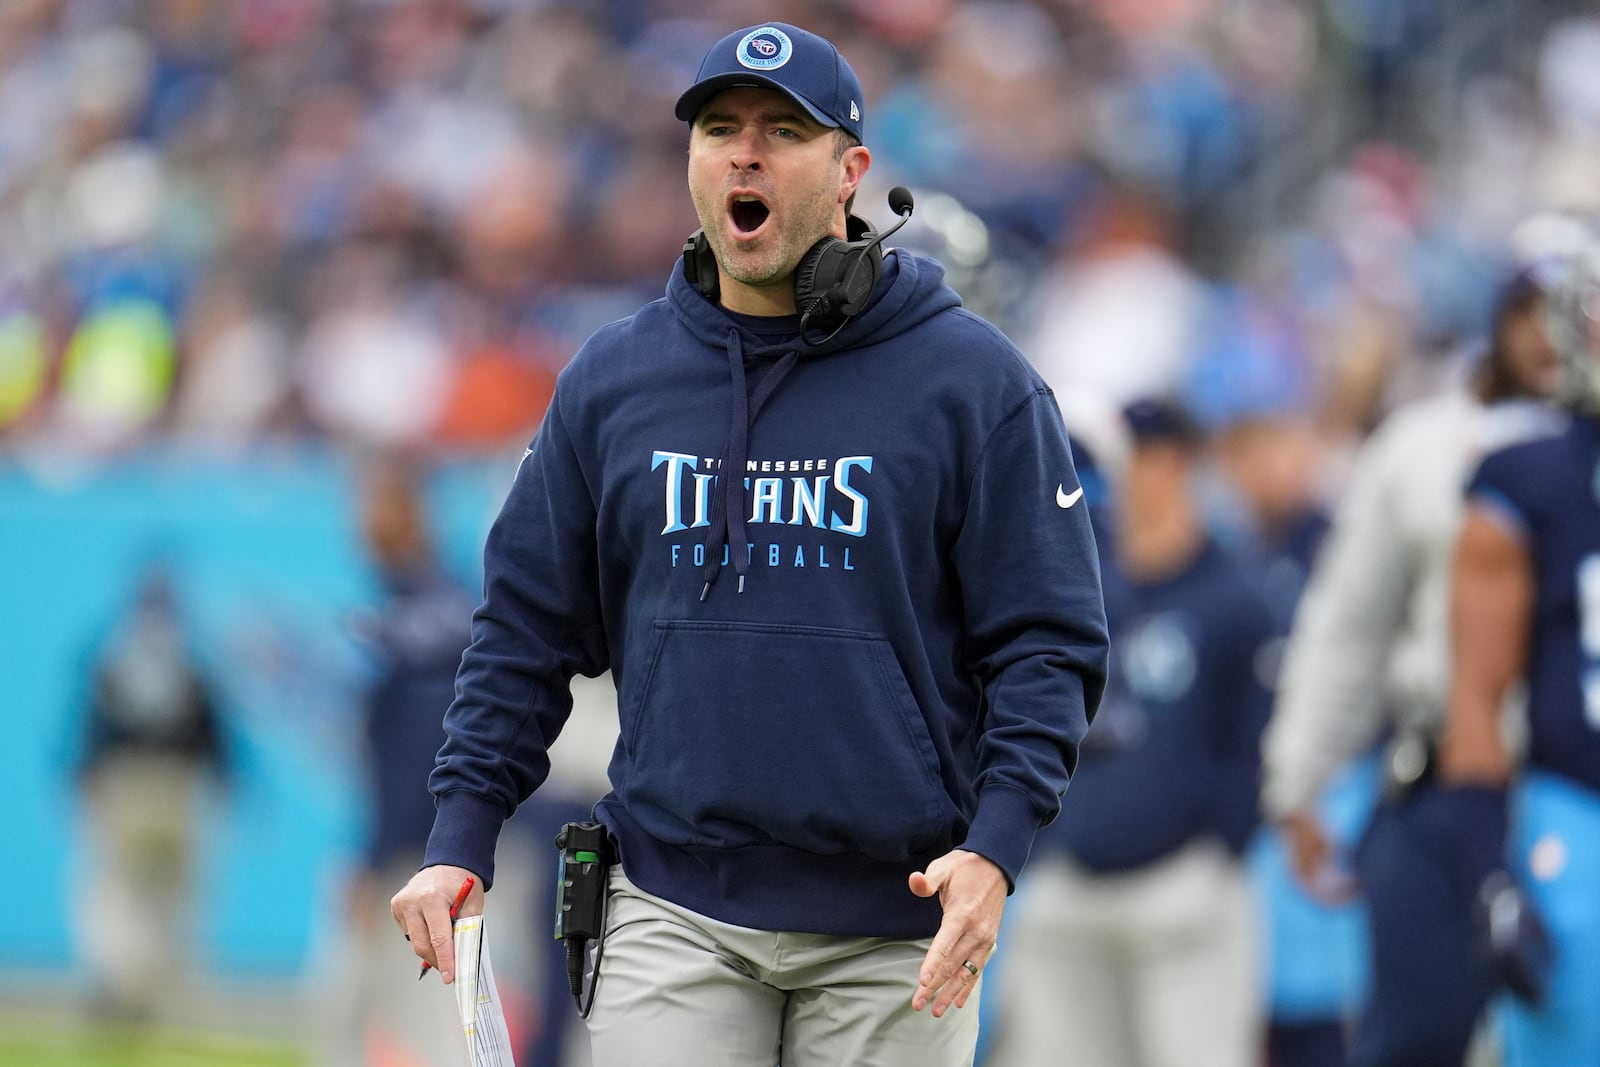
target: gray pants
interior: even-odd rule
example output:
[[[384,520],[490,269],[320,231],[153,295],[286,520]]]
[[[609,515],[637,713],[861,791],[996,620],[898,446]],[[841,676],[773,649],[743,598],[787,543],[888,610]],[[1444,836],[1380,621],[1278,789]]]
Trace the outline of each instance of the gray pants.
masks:
[[[1088,873],[1053,852],[1035,855],[1019,885],[996,958],[1004,1008],[992,1061],[993,1067],[1050,1067],[1065,1063],[1096,1067],[1246,1067],[1259,1062],[1261,1033],[1257,920],[1243,869],[1219,844],[1200,841],[1144,869],[1110,876]]]
[[[617,870],[612,873],[609,910],[593,1010],[588,1021],[594,1067],[718,1067],[836,1067],[860,1063],[882,1067],[963,1067],[972,1063],[977,1035],[980,984],[963,1010],[952,1009],[941,1019],[910,1009],[918,971],[931,942],[767,932],[717,922],[640,891]]]

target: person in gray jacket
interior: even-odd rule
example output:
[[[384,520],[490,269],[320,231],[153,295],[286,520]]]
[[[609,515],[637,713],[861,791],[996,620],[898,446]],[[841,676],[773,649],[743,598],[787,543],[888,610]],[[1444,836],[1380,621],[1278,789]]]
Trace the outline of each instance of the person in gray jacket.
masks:
[[[1296,876],[1313,895],[1330,900],[1348,900],[1359,888],[1369,912],[1372,989],[1351,1050],[1354,1064],[1460,1064],[1487,991],[1487,977],[1473,960],[1454,957],[1451,937],[1430,938],[1429,883],[1417,865],[1402,860],[1409,848],[1398,812],[1408,791],[1428,776],[1447,694],[1449,674],[1447,611],[1449,563],[1460,518],[1462,486],[1476,461],[1519,422],[1512,400],[1547,397],[1559,381],[1560,365],[1541,325],[1542,290],[1533,271],[1521,270],[1502,286],[1488,349],[1460,382],[1442,393],[1396,408],[1363,446],[1295,617],[1273,714],[1264,739],[1263,813],[1283,833]],[[1356,854],[1358,880],[1351,879],[1317,812],[1324,790],[1348,767],[1380,744],[1385,742],[1385,794]]]

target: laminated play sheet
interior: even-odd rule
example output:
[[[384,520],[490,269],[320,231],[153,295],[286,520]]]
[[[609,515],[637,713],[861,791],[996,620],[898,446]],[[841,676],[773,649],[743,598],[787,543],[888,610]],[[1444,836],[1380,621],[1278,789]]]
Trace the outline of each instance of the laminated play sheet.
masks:
[[[488,941],[484,935],[484,917],[479,915],[455,920],[454,926],[456,973],[454,989],[470,1060],[472,1067],[515,1067],[504,1011],[496,989]]]

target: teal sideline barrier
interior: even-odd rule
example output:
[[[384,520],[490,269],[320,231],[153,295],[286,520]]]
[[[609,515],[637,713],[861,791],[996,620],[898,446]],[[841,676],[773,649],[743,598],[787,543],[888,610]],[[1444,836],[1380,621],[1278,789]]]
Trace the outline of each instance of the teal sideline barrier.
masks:
[[[224,460],[169,452],[81,467],[55,459],[35,465],[0,458],[0,742],[8,774],[0,848],[11,874],[0,880],[0,937],[10,967],[71,975],[79,959],[73,927],[75,885],[85,858],[71,769],[92,649],[129,598],[142,560],[158,550],[176,561],[179,598],[193,631],[195,650],[220,688],[236,777],[201,811],[196,915],[197,961],[211,973],[263,977],[292,975],[304,969],[314,925],[328,917],[339,875],[362,840],[365,816],[355,757],[356,699],[368,669],[348,623],[373,604],[377,590],[360,545],[353,464],[334,452],[294,450]],[[477,589],[482,536],[514,470],[514,457],[442,468],[428,483],[438,540],[447,568]]]

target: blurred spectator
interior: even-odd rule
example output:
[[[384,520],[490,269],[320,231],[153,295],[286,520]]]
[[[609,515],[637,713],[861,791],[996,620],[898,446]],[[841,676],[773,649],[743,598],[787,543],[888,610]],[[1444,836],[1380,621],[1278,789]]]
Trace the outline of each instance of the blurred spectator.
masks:
[[[1236,558],[1209,533],[1196,498],[1195,469],[1204,438],[1190,415],[1169,402],[1140,400],[1126,408],[1131,453],[1111,495],[1114,536],[1103,554],[1107,612],[1113,638],[1113,683],[1084,744],[1068,800],[1056,821],[1042,830],[1008,916],[1001,953],[1005,994],[989,1063],[1030,1067],[1058,1062],[1063,1050],[1098,1067],[1237,1067],[1258,1061],[1261,1038],[1256,925],[1242,853],[1256,828],[1260,733],[1271,700],[1261,663],[1278,626],[1264,597]]]
[[[1542,206],[1555,209],[1592,212],[1600,208],[1600,190],[1594,178],[1600,171],[1600,18],[1592,14],[1557,24],[1548,35],[1538,57],[1538,87],[1549,120],[1548,133],[1540,148],[1542,156],[1537,172],[1542,178]]]
[[[277,433],[483,452],[525,429],[465,431],[490,392],[484,427],[537,420],[540,373],[557,371],[585,335],[649,292],[693,225],[686,199],[668,196],[684,146],[639,119],[688,73],[719,25],[771,13],[743,0],[714,5],[524,4],[495,0],[229,0],[141,5],[99,0],[17,0],[0,19],[0,235],[42,334],[43,374],[31,340],[0,367],[0,418],[69,448],[134,448],[171,430],[238,445]],[[1238,285],[1288,300],[1343,443],[1353,446],[1435,343],[1482,303],[1491,250],[1535,198],[1566,207],[1594,200],[1596,124],[1584,77],[1597,23],[1543,3],[1514,27],[1492,6],[1452,23],[1434,2],[1389,7],[1355,0],[1119,3],[997,2],[833,6],[799,0],[790,16],[848,32],[899,181],[954,198],[982,225],[1030,355],[1086,386],[1110,385],[1119,403],[1182,381],[1204,284]],[[378,383],[379,352],[394,352],[394,380]],[[370,260],[389,261],[374,289]]]
[[[1149,395],[1177,394],[1187,378],[1204,307],[1202,282],[1173,252],[1169,219],[1157,204],[1132,189],[1110,189],[1104,195],[1085,230],[1058,249],[1056,258],[1035,287],[1035,318],[1026,328],[1019,344],[1055,392],[1069,426],[1093,414],[1082,410],[1107,400],[1117,408]]]
[[[39,315],[26,307],[0,297],[0,439],[9,430],[22,425],[36,409],[45,388],[48,359],[45,325]]]
[[[287,427],[292,415],[289,338],[283,317],[267,310],[256,287],[240,272],[222,271],[203,281],[183,341],[187,361],[179,385],[172,422],[178,435],[210,444],[241,447]]]
[[[337,247],[317,272],[321,280],[314,297],[315,309],[298,356],[300,383],[312,423],[348,446],[372,448],[417,448],[427,443],[441,413],[451,375],[451,353],[437,317],[418,300],[408,299],[406,269],[395,249],[372,243],[351,242]]]
[[[89,836],[89,866],[78,895],[81,949],[88,964],[98,1018],[173,1020],[186,983],[193,976],[195,837],[201,787],[222,785],[228,769],[215,695],[191,652],[169,564],[158,558],[145,565],[133,601],[95,652],[77,769]]]

